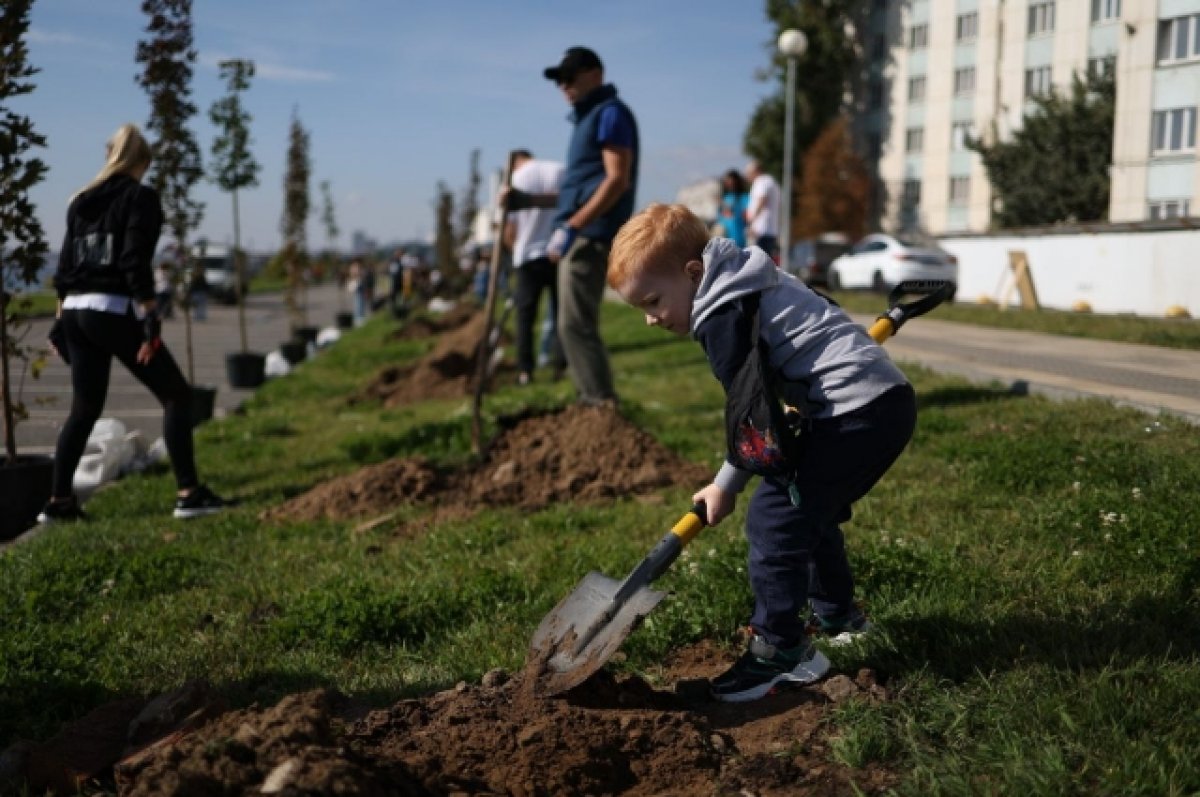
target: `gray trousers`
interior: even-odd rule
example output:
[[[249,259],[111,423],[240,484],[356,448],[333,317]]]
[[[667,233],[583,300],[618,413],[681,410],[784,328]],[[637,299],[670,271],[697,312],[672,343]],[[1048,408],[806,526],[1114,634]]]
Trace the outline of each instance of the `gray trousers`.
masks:
[[[608,355],[599,332],[599,315],[605,287],[609,244],[579,236],[560,262],[558,272],[558,333],[561,345],[579,400],[585,403],[596,403],[616,398]]]

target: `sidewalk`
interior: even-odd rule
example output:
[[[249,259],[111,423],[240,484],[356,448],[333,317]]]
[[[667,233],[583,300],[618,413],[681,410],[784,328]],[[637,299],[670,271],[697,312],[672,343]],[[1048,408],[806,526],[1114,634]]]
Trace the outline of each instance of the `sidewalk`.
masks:
[[[218,387],[214,416],[222,418],[252,394],[253,390],[235,390],[228,385],[225,368],[225,354],[241,350],[236,307],[219,304],[209,300],[207,321],[192,324],[195,383]],[[31,415],[16,427],[18,448],[25,454],[53,454],[56,439],[70,407],[72,393],[69,367],[53,356],[38,380],[26,379],[22,397]],[[162,435],[162,409],[150,391],[135,380],[121,364],[114,361],[106,406],[102,416],[117,418],[130,430],[139,430],[149,444]],[[265,354],[273,350],[290,337],[290,323],[282,293],[249,295],[246,305],[247,336],[250,350]],[[334,285],[320,285],[308,290],[308,322],[321,328],[333,326],[338,306],[338,291]],[[177,310],[175,317],[163,323],[163,341],[187,375],[183,320]],[[27,340],[38,345],[45,340],[52,319],[35,320]]]
[[[1096,397],[1152,413],[1168,413],[1200,425],[1200,352],[969,325],[936,320],[936,312],[910,322],[885,346],[895,361],[916,363],[935,371],[956,374],[975,382],[1001,382],[1012,389],[1059,398]],[[872,321],[871,317],[855,315],[855,319],[865,325]]]

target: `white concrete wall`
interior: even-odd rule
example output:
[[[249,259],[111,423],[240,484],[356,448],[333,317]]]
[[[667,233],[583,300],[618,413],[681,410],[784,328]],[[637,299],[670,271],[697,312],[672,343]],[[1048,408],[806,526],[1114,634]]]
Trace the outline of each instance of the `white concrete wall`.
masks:
[[[986,297],[999,302],[1011,281],[1008,251],[1023,250],[1027,257],[1040,304],[1046,308],[1069,310],[1077,301],[1086,301],[1096,313],[1129,313],[1161,317],[1169,306],[1178,305],[1186,308],[1193,318],[1200,318],[1200,263],[1195,256],[1200,249],[1200,229],[1145,232],[1084,233],[1056,235],[941,238],[941,246],[959,259],[959,301],[976,302]],[[1009,298],[1010,305],[1020,304],[1015,288]]]

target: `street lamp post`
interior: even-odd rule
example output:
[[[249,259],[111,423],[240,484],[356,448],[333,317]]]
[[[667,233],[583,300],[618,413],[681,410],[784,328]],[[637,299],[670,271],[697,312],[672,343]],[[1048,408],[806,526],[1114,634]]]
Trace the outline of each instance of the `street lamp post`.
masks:
[[[789,270],[789,262],[791,242],[791,207],[793,172],[795,81],[796,63],[798,58],[806,52],[807,40],[803,32],[795,29],[787,29],[780,34],[777,45],[780,53],[787,58],[785,105],[784,159],[782,194],[782,208],[780,230],[780,266],[785,272]]]

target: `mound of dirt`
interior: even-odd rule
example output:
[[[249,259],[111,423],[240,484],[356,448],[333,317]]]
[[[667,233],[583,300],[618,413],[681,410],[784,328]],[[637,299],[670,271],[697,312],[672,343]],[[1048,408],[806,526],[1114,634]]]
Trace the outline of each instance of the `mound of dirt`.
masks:
[[[674,691],[657,691],[636,676],[618,680],[602,672],[562,698],[535,698],[526,674],[487,673],[480,685],[465,684],[421,699],[407,700],[344,723],[335,716],[334,703],[324,691],[290,696],[271,709],[231,712],[179,742],[154,749],[138,770],[126,773],[121,794],[324,794],[647,795],[677,794],[842,795],[882,792],[896,782],[892,774],[875,766],[854,772],[831,762],[823,720],[832,703],[845,699],[886,700],[886,692],[865,669],[854,681],[842,675],[822,685],[785,691],[752,704],[720,704],[677,681]],[[729,663],[730,656],[705,643],[677,653],[672,664],[683,672],[705,669],[710,676]]]
[[[411,318],[389,336],[394,340],[408,340],[428,337],[457,329],[470,321],[481,310],[473,304],[468,302],[459,302],[446,312],[439,315],[422,315]]]
[[[331,480],[264,513],[264,518],[293,520],[342,519],[385,513],[403,504],[424,503],[469,508],[516,506],[533,510],[561,501],[593,501],[648,492],[672,485],[697,486],[712,474],[708,468],[685,461],[610,408],[575,405],[558,412],[505,420],[503,429],[481,464],[455,472],[441,473],[422,458],[389,460]]]
[[[413,365],[388,367],[380,371],[364,389],[350,399],[351,405],[367,401],[379,402],[389,408],[424,400],[462,397],[470,394],[476,365],[476,354],[486,323],[486,315],[475,310],[470,316],[440,334],[432,351]],[[501,366],[493,372],[493,378],[512,369]]]

